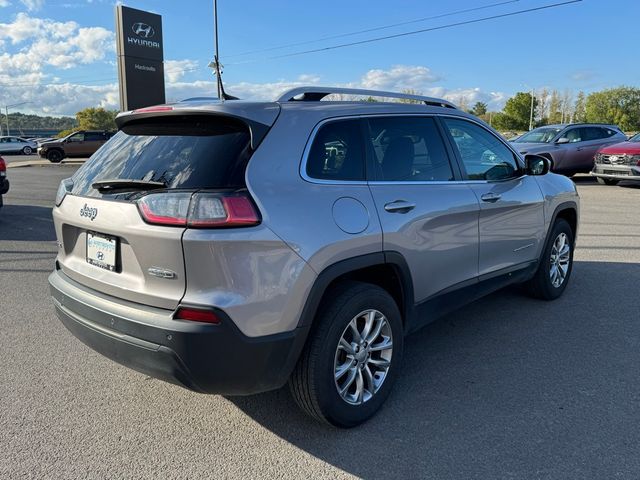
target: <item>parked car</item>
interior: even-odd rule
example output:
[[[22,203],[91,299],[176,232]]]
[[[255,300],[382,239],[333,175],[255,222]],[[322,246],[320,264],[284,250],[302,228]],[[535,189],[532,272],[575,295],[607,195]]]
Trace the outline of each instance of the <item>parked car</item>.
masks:
[[[617,185],[621,180],[634,181],[640,181],[640,132],[626,141],[602,148],[595,156],[595,164],[591,174],[596,177],[599,183],[607,185]]]
[[[106,131],[78,131],[69,135],[64,138],[42,143],[38,146],[37,151],[40,157],[48,159],[51,163],[60,163],[64,158],[71,157],[89,157],[99,149],[113,134]]]
[[[35,142],[20,137],[8,136],[0,136],[0,153],[21,153],[27,155],[29,155],[36,151],[37,146]]]
[[[287,92],[274,102],[190,101],[126,112],[116,117],[120,131],[70,178],[60,183],[53,215],[59,247],[55,269],[48,279],[58,317],[75,336],[107,357],[147,374],[201,392],[243,396],[278,388],[287,382],[298,405],[313,417],[340,427],[355,426],[372,416],[384,403],[400,371],[404,337],[447,312],[509,284],[522,282],[533,296],[551,301],[562,295],[570,278],[580,202],[572,180],[548,172],[549,160],[533,154],[523,158],[489,126],[444,100],[385,92],[304,86]],[[331,93],[410,99],[423,104],[375,102],[319,102]]]
[[[552,171],[569,176],[579,173],[587,173],[593,169],[595,155],[599,148],[626,140],[626,137],[617,126],[600,124],[560,124],[539,127],[521,136],[512,142],[513,146],[522,154],[536,154],[547,157],[551,162]]]
[[[10,185],[7,176],[7,168],[5,160],[0,156],[0,209],[3,205],[3,197],[9,190]]]

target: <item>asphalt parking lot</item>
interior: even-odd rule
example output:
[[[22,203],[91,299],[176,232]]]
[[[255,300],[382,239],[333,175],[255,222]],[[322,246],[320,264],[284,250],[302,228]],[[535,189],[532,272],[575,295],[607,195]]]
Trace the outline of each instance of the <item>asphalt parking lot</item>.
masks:
[[[0,478],[348,478],[512,478],[595,479],[640,477],[640,311],[637,300],[640,283],[640,186],[604,187],[587,177],[576,178],[582,199],[582,217],[572,281],[562,299],[549,303],[529,299],[514,288],[498,292],[436,322],[407,339],[403,374],[384,409],[366,425],[345,432],[317,424],[300,413],[285,390],[240,399],[196,394],[128,370],[91,351],[72,336],[57,319],[48,296],[47,276],[57,253],[50,211],[59,181],[75,172],[75,165],[9,168],[12,185],[0,217]]]

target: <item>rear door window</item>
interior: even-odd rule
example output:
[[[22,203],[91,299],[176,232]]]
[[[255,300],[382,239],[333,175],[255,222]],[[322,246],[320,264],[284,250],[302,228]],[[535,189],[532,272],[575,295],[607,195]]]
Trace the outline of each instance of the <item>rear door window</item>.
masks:
[[[86,134],[85,132],[84,140],[87,141],[100,141],[104,140],[104,134],[95,132],[87,132]]]
[[[249,129],[244,123],[227,117],[195,116],[157,117],[127,124],[100,149],[73,177],[74,182],[72,193],[76,195],[101,197],[106,196],[91,187],[93,183],[100,180],[124,179],[163,182],[170,189],[239,188],[245,186],[244,177],[245,169],[251,154]]]
[[[365,160],[359,119],[351,119],[331,122],[320,127],[314,139],[308,154],[306,166],[306,173],[311,178],[324,180],[347,181],[360,181],[365,179]]]
[[[453,173],[446,149],[434,119],[430,117],[412,117],[391,117],[371,118],[367,120],[368,132],[368,138],[373,155],[373,160],[375,179],[381,181],[450,181],[454,179]]]

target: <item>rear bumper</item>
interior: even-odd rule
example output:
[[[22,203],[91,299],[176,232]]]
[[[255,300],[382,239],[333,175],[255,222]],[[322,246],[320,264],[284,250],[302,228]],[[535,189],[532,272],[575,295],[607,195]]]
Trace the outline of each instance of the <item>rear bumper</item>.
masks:
[[[222,320],[219,326],[171,319],[173,312],[124,301],[91,290],[75,282],[57,269],[49,277],[50,288],[57,314],[66,328],[85,344],[108,358],[140,372],[199,392],[229,395],[247,395],[275,389],[285,384],[296,362],[306,337],[306,328],[280,334],[254,338],[244,336],[228,317],[219,311]]]

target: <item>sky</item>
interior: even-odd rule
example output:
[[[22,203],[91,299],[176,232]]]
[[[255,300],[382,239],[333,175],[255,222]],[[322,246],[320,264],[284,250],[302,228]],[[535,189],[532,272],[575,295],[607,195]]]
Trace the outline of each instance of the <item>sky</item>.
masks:
[[[495,16],[557,3],[564,0],[392,0],[326,0],[322,2],[218,0],[220,51],[226,92],[244,99],[272,99],[289,87],[312,84],[400,91],[407,88],[472,106],[477,101],[487,102],[491,110],[500,110],[506,100],[517,91],[551,89],[589,92],[623,85],[640,86],[640,62],[635,62],[640,0],[587,0],[557,7],[346,47],[295,55],[300,52]],[[74,115],[78,110],[93,106],[115,109],[119,108],[115,42],[115,0],[0,0],[0,106],[28,102],[11,110],[48,115]],[[208,65],[213,55],[213,0],[127,0],[125,5],[162,14],[167,101],[197,96],[215,96],[215,85]]]

